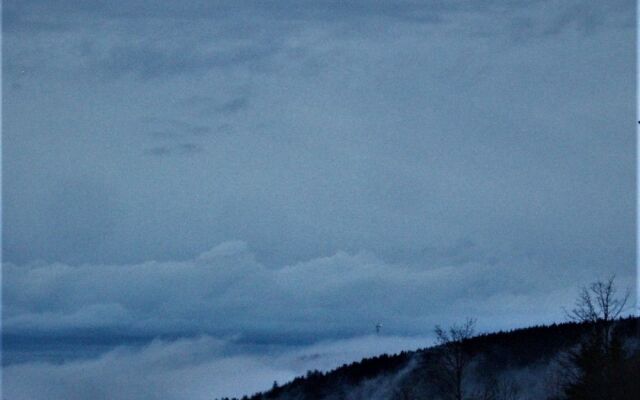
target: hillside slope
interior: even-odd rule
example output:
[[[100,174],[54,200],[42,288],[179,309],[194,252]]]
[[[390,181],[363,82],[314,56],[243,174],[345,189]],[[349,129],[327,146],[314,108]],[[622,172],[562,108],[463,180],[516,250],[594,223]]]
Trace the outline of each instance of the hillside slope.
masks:
[[[469,363],[464,372],[463,386],[464,398],[490,400],[565,398],[567,386],[571,381],[579,379],[581,370],[574,356],[587,354],[586,345],[596,328],[593,324],[564,323],[475,336],[464,341],[464,347],[469,357]],[[445,368],[442,357],[443,346],[391,355],[383,355],[344,365],[330,372],[309,371],[306,375],[267,392],[243,397],[252,400],[324,399],[328,400],[347,399],[351,400],[364,399],[396,400],[438,398],[457,398],[449,392],[438,375]],[[635,399],[640,397],[640,320],[636,317],[616,320],[614,329],[616,341],[621,350],[615,371],[618,392],[616,399]],[[599,398],[583,394],[573,398]],[[597,371],[605,368],[596,366]]]

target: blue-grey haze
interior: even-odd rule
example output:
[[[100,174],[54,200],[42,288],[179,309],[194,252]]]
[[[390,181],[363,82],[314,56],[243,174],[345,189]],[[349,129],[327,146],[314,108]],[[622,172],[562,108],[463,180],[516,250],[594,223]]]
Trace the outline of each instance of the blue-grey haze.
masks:
[[[293,344],[348,338],[370,333],[377,322],[383,322],[385,333],[402,336],[428,335],[434,325],[477,316],[481,329],[507,328],[563,319],[562,307],[571,307],[577,286],[615,273],[620,287],[635,285],[636,225],[636,13],[634,1],[326,1],[83,1],[9,0],[3,2],[2,117],[3,328],[15,344],[23,337],[51,338],[52,347],[65,337],[128,338],[209,335],[236,343]],[[22,359],[24,347],[15,345],[15,359]]]

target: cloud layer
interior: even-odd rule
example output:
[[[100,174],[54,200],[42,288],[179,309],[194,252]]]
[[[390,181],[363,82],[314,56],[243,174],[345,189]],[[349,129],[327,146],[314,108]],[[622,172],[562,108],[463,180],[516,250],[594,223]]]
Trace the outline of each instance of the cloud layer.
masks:
[[[441,253],[469,240],[497,254],[502,246],[575,271],[626,268],[633,262],[635,49],[632,2],[524,2],[494,1],[479,8],[476,2],[355,2],[348,5],[305,3],[246,3],[241,7],[200,2],[158,2],[151,11],[140,2],[97,3],[91,8],[80,2],[12,1],[5,3],[3,148],[4,258],[11,262],[122,263],[192,258],[213,244],[237,238],[250,242],[260,260],[271,267],[344,252],[370,251],[389,261],[429,265],[431,250]]]
[[[301,347],[255,352],[240,351],[228,342],[205,336],[197,338],[168,341],[157,340],[142,347],[121,346],[97,358],[57,364],[29,362],[3,368],[4,379],[3,396],[8,399],[21,400],[82,400],[90,398],[153,400],[157,399],[176,400],[180,399],[209,400],[226,396],[240,396],[271,388],[274,381],[284,383],[313,369],[328,370],[362,358],[384,353],[391,353],[424,347],[430,343],[429,339],[368,336]]]
[[[4,329],[7,334],[56,335],[90,332],[148,336],[196,334],[239,335],[247,341],[281,341],[305,341],[372,333],[375,323],[382,323],[386,332],[393,334],[426,334],[438,323],[450,323],[466,316],[479,318],[483,328],[494,329],[562,319],[562,307],[571,307],[579,279],[523,259],[508,264],[468,262],[425,269],[385,263],[373,255],[344,253],[277,268],[269,268],[259,263],[244,242],[226,242],[191,260],[179,262],[151,262],[127,265],[93,265],[71,266],[63,264],[4,265]],[[622,286],[633,282],[630,275],[620,277]]]

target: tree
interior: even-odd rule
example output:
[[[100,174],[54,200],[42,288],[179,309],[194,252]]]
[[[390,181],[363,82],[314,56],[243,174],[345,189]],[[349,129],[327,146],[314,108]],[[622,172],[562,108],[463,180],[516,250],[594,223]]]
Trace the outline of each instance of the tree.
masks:
[[[437,361],[436,370],[431,372],[437,386],[445,397],[454,400],[464,400],[464,390],[463,385],[466,375],[466,371],[471,359],[471,353],[467,341],[474,335],[475,319],[468,319],[461,325],[454,324],[446,330],[437,325],[435,329],[437,348]]]
[[[624,295],[618,296],[614,274],[607,279],[595,282],[586,287],[582,287],[574,308],[567,313],[570,319],[577,322],[590,324],[592,328],[591,334],[584,338],[577,348],[569,351],[566,359],[563,363],[566,379],[563,390],[563,397],[567,399],[594,400],[603,400],[626,399],[628,395],[619,390],[627,379],[625,373],[627,361],[620,341],[613,330],[615,320],[620,317],[625,308],[630,292],[626,291]]]
[[[493,376],[485,385],[482,391],[474,397],[479,400],[516,400],[519,398],[520,388],[514,380],[506,379],[499,379]]]
[[[596,334],[600,335],[599,341],[605,348],[606,352],[611,344],[611,330],[613,321],[620,317],[625,308],[631,292],[628,290],[619,298],[617,294],[617,289],[615,285],[615,275],[611,275],[608,279],[594,282],[587,287],[581,287],[579,294],[574,307],[571,311],[567,313],[569,318],[576,322],[593,324]]]

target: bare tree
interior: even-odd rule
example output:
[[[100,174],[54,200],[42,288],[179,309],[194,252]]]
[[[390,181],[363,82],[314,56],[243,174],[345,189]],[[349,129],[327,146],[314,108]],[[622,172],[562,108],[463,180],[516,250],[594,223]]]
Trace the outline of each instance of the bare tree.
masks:
[[[611,329],[613,321],[620,317],[630,296],[630,292],[628,289],[622,296],[618,296],[617,289],[615,285],[615,275],[611,275],[608,279],[594,282],[587,287],[582,287],[573,309],[567,313],[569,319],[578,322],[587,322],[596,325],[601,336],[602,343],[608,348],[611,341]]]
[[[617,289],[615,286],[615,274],[610,276],[607,280],[594,282],[587,287],[582,287],[574,308],[567,314],[573,321],[583,322],[611,321],[619,317],[624,310],[630,294],[628,289],[622,297],[617,297]]]
[[[558,359],[558,366],[561,380],[559,398],[583,400],[587,399],[610,400],[617,398],[616,390],[619,386],[624,367],[625,357],[620,338],[615,336],[614,327],[615,321],[622,315],[630,295],[630,290],[619,296],[615,283],[615,275],[611,275],[608,279],[594,282],[588,286],[582,287],[573,309],[566,314],[573,321],[590,324],[591,328],[589,335],[585,336],[577,347],[568,350],[564,356]]]
[[[475,319],[468,319],[461,325],[454,325],[445,330],[439,326],[435,328],[438,356],[438,369],[434,375],[437,381],[436,383],[446,397],[455,400],[463,400],[464,396],[463,384],[466,370],[471,360],[471,355],[468,348],[467,340],[474,335]]]

